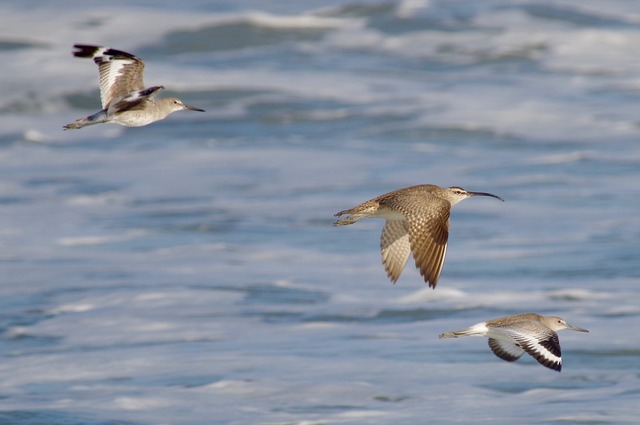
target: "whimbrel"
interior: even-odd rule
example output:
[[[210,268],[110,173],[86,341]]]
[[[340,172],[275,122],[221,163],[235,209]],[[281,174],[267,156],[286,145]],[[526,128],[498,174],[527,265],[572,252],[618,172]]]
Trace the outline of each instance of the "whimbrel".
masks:
[[[445,188],[434,185],[426,184],[399,189],[370,200],[350,209],[338,212],[335,216],[350,215],[335,222],[336,226],[348,225],[366,217],[384,218],[386,222],[382,231],[380,244],[383,264],[390,280],[395,284],[412,252],[416,265],[428,286],[435,288],[442,270],[446,252],[449,232],[451,207],[462,200],[472,196],[488,196],[503,200],[495,195],[483,192],[472,192],[456,186]]]

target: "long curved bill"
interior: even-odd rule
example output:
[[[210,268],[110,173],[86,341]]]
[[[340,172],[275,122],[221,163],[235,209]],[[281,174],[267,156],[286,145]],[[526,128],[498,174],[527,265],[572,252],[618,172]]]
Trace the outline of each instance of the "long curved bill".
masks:
[[[467,191],[468,194],[472,196],[486,196],[495,198],[500,200],[504,202],[504,199],[496,195],[490,193],[482,192],[473,192]]]

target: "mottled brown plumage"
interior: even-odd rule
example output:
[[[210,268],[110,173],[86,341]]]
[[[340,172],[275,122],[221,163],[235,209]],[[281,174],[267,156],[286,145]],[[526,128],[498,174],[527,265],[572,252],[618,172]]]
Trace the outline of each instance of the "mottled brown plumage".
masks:
[[[428,286],[435,288],[443,267],[447,246],[449,232],[451,207],[465,198],[473,196],[488,196],[503,200],[497,196],[483,192],[469,192],[459,187],[444,188],[434,185],[425,184],[399,189],[380,196],[350,209],[338,212],[335,216],[350,215],[335,222],[336,226],[348,225],[366,217],[377,217],[386,219],[382,232],[380,245],[383,264],[390,280],[395,284],[412,252],[416,265]]]

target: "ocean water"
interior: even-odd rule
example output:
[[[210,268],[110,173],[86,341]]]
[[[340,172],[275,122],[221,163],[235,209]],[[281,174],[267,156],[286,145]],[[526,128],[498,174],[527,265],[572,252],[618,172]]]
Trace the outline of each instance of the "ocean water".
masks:
[[[95,2],[30,0],[0,4],[0,424],[32,425],[261,424],[636,424],[640,415],[640,121],[637,111],[640,100],[640,12],[634,3],[622,0],[352,1],[128,1]],[[474,197],[454,207],[447,259],[436,290],[428,289],[410,261],[396,285],[389,283],[379,259],[380,220],[365,220],[349,227],[333,228],[334,213],[396,188],[428,183],[499,194],[506,202]],[[96,65],[71,56],[73,43],[96,43],[131,52],[146,60],[146,84],[159,85],[207,113],[181,112],[141,129],[102,125],[64,132],[61,126],[99,110]],[[482,338],[438,340],[438,334],[500,316],[531,311],[560,316],[591,333],[560,332],[564,366],[561,374],[539,366],[529,355],[512,364],[494,357]]]

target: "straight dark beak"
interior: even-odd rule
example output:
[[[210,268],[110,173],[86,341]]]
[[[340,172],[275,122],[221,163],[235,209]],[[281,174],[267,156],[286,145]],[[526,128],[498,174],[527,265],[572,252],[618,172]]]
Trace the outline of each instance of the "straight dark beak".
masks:
[[[184,105],[186,109],[194,111],[205,112],[205,110],[191,106],[184,104],[186,105]]]
[[[578,327],[566,324],[568,325],[568,329],[580,332],[584,332],[588,333],[589,331],[583,328]]]

